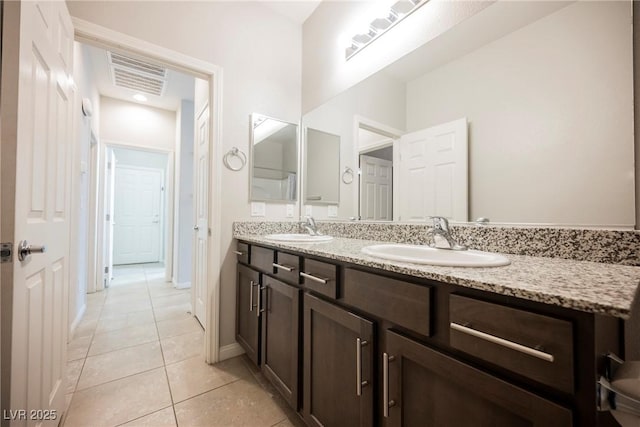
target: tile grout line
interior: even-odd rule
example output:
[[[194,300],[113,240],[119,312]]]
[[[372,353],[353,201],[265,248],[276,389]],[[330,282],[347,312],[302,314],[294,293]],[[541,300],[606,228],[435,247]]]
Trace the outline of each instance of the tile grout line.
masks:
[[[160,343],[160,350],[162,358],[163,364],[163,368],[171,401],[171,406],[175,423],[178,427],[178,421],[175,407],[175,403],[168,374],[166,361],[161,341]],[[151,301],[152,310],[152,314],[154,318],[154,324],[156,328],[156,332],[160,342],[160,335],[159,331],[156,317],[155,312],[155,306],[154,306],[149,287],[149,282],[147,276],[146,269],[145,272],[145,281],[148,295]]]

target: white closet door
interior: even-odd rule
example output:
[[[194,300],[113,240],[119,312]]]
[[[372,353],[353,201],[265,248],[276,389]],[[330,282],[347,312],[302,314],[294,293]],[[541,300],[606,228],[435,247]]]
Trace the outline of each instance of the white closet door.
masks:
[[[468,139],[466,118],[464,118],[404,135],[400,138],[400,161],[399,170],[400,212],[399,219],[403,221],[426,221],[431,216],[441,216],[457,221],[468,221]]]
[[[117,166],[115,174],[114,231],[114,248],[113,261],[115,265],[159,262],[161,258],[162,237],[161,222],[161,209],[163,176],[161,170],[124,166]]]
[[[360,168],[362,172],[360,178],[361,179],[360,194],[361,220],[392,220],[392,180],[393,162],[388,160],[381,159],[365,155],[360,155]]]

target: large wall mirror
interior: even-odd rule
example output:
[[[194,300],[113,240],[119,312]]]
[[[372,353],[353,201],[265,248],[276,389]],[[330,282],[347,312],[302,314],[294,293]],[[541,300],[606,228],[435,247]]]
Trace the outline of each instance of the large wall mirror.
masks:
[[[304,142],[305,146],[304,169],[304,200],[306,205],[322,205],[339,204],[340,138],[341,136],[311,128],[305,128],[305,135]]]
[[[340,182],[339,219],[359,218],[377,220],[425,221],[429,215],[443,215],[458,221],[471,221],[483,216],[495,223],[543,224],[590,226],[632,227],[635,221],[634,182],[632,2],[524,2],[495,2],[481,12],[303,116],[303,125],[340,136],[340,165],[361,172],[351,184]],[[325,212],[314,208],[314,217],[323,218]],[[376,49],[375,42],[366,49]]]
[[[250,200],[255,201],[284,202],[297,201],[298,171],[298,125],[275,119],[258,114],[251,114],[251,161]]]

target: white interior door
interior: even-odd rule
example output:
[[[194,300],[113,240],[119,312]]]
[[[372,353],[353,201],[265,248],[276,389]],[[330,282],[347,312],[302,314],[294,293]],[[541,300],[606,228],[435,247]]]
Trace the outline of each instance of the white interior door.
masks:
[[[161,225],[161,214],[163,175],[161,170],[127,166],[116,166],[115,171],[114,231],[113,242],[113,263],[117,265],[159,262],[161,258],[162,232]]]
[[[194,245],[193,276],[192,297],[194,314],[202,325],[206,325],[207,260],[209,229],[208,221],[209,211],[208,207],[209,159],[209,109],[207,105],[200,113],[196,119],[196,142],[194,148],[194,215],[194,228],[195,234]]]
[[[393,200],[392,191],[392,182],[393,162],[391,161],[365,155],[360,155],[360,167],[361,171],[360,180],[360,215],[362,220],[392,220],[392,204]]]
[[[399,219],[405,221],[425,221],[430,216],[441,216],[458,221],[468,221],[468,143],[466,118],[464,118],[401,136],[400,144],[399,184],[397,187],[400,192],[400,212]]]
[[[26,410],[26,416],[14,418],[10,425],[57,425],[64,409],[66,386],[66,351],[69,280],[71,156],[73,146],[72,115],[75,88],[70,77],[72,70],[73,27],[64,1],[4,2],[3,19],[4,42],[2,64],[2,105],[2,137],[3,181],[2,205],[3,217],[2,239],[8,238],[14,245],[13,263],[2,265],[3,287],[12,286],[11,316],[10,403],[6,408]],[[21,262],[17,255],[19,241],[46,246],[46,253],[33,253]],[[28,420],[29,410],[55,411],[50,420]]]
[[[116,158],[113,149],[107,147],[106,150],[105,199],[105,210],[106,214],[104,219],[105,221],[105,247],[108,249],[104,252],[106,269],[103,281],[105,288],[109,286],[113,275],[114,255],[114,228],[115,222],[114,218],[115,214],[115,172]]]

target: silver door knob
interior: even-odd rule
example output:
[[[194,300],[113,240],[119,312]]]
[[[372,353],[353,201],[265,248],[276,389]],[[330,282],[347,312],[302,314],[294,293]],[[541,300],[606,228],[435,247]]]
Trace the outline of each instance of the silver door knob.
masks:
[[[46,246],[42,245],[43,246],[35,246],[29,245],[27,241],[24,240],[20,242],[18,250],[18,259],[23,262],[30,255],[33,253],[46,253]]]
[[[196,226],[193,226],[193,230],[198,231],[199,230],[199,226],[198,225],[194,225]]]

